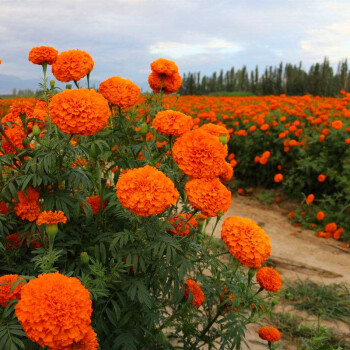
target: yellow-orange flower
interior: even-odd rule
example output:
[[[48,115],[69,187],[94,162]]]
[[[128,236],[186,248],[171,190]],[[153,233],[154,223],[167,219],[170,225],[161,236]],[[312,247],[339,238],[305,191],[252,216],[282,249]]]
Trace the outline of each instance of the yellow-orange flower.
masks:
[[[176,204],[179,194],[170,178],[168,178],[165,174],[153,167],[147,165],[141,168],[131,169],[122,174],[116,185],[117,192],[117,196],[122,206],[139,216],[145,217],[162,213],[172,205]]]
[[[257,271],[256,278],[260,286],[266,290],[272,292],[276,292],[280,290],[282,285],[282,278],[280,274],[274,269],[269,267],[262,267]]]
[[[165,111],[161,111],[157,113],[156,117],[152,120],[152,125],[158,132],[162,134],[169,135],[179,136],[183,134],[188,131],[190,131],[193,126],[193,119],[189,116],[180,112],[175,111],[171,110],[167,110]]]
[[[201,211],[202,214],[209,217],[214,217],[218,215],[220,211],[224,213],[229,209],[231,202],[231,192],[222,184],[218,178],[212,179],[210,180],[201,178],[203,179],[191,179],[186,183],[185,188],[186,193],[190,204],[195,208]]]
[[[62,82],[78,81],[84,77],[91,72],[94,66],[94,62],[91,56],[86,52],[82,50],[76,50],[75,49],[62,52],[58,55],[56,60],[52,66],[52,72],[56,79]]]
[[[337,130],[339,130],[343,128],[343,122],[340,120],[335,120],[337,121],[333,121],[331,125],[332,127],[333,128]]]
[[[205,297],[203,291],[199,285],[193,280],[189,279],[185,281],[186,287],[184,296],[187,300],[191,292],[192,293],[193,299],[191,300],[191,304],[198,308],[202,305],[205,300]]]
[[[44,211],[40,213],[36,221],[36,224],[40,226],[41,225],[46,224],[48,225],[61,223],[65,223],[67,222],[67,218],[65,215],[63,211]]]
[[[225,168],[225,158],[227,155],[227,150],[217,138],[202,130],[197,129],[186,133],[176,140],[173,147],[173,156],[174,160],[178,165],[182,172],[192,177],[199,178],[215,178],[224,172]]]
[[[157,73],[158,74],[163,74],[168,76],[172,76],[173,74],[178,72],[178,68],[174,61],[162,58],[159,58],[151,63],[150,66],[152,71]]]
[[[223,135],[227,137],[227,141],[229,141],[230,137],[229,131],[223,126],[214,124],[212,123],[207,123],[203,125],[199,128],[199,129],[203,130],[210,134],[214,136],[219,137]]]
[[[90,326],[86,334],[83,339],[78,342],[74,342],[73,344],[66,347],[55,348],[55,350],[98,350],[98,346],[97,335],[91,326]]]
[[[251,219],[234,216],[235,217],[230,217],[224,220],[221,232],[221,239],[222,239],[232,255],[239,261],[241,265],[253,268],[259,268],[271,254],[271,245],[269,237],[261,227],[260,227]]]
[[[322,174],[321,173],[318,177],[318,181],[320,182],[324,182],[326,180],[326,176]]]
[[[63,132],[71,134],[84,135],[86,136],[94,134],[102,129],[109,119],[110,113],[108,102],[102,95],[93,90],[83,89],[77,89],[75,90],[66,90],[54,96],[49,106],[51,121]]]
[[[193,228],[198,226],[197,220],[196,219],[194,215],[187,213],[181,213],[177,215],[167,221],[174,227],[170,229],[167,231],[173,235],[186,236],[190,233]]]
[[[323,211],[319,211],[316,215],[317,220],[322,221],[325,217],[325,215]]]
[[[89,204],[91,208],[94,215],[98,214],[101,211],[99,210],[103,211],[106,205],[106,202],[104,201],[103,200],[101,204],[101,198],[99,195],[96,195],[86,198],[86,200]]]
[[[110,103],[121,108],[125,108],[133,106],[138,101],[140,94],[140,88],[130,80],[116,76],[108,79],[102,82],[99,87],[99,93],[103,95]]]
[[[281,339],[281,335],[278,329],[274,327],[264,326],[265,327],[261,327],[258,332],[260,338],[267,341],[272,342],[276,342],[280,340]]]
[[[21,191],[17,193],[19,201],[14,207],[15,213],[19,217],[23,220],[27,220],[31,222],[36,220],[40,213],[40,206],[38,201],[40,195],[36,190],[32,188],[26,189],[27,195]]]
[[[313,200],[314,202],[315,196],[313,194],[309,194],[306,198],[306,203],[308,204],[312,204]]]
[[[21,128],[16,125],[11,126],[13,127],[5,127],[4,129],[4,133],[5,133],[7,137],[6,139],[3,135],[1,141],[1,146],[5,154],[12,153],[16,153],[16,149],[24,149],[23,142],[26,137],[25,134]]]
[[[20,299],[21,295],[22,284],[21,282],[17,284],[15,288],[11,291],[15,282],[22,280],[24,280],[22,278],[18,278],[18,274],[11,274],[9,275],[4,275],[0,277],[0,305],[4,307],[7,306],[9,301],[11,300]]]
[[[35,47],[30,50],[28,60],[34,64],[41,65],[45,63],[49,64],[47,65],[52,65],[56,60],[58,55],[58,51],[52,47],[44,46],[38,46],[40,47]]]
[[[155,72],[153,72],[149,75],[148,80],[148,82],[150,86],[155,93],[159,93],[161,88],[164,93],[165,94],[169,94],[177,92],[180,88],[182,84],[182,79],[181,75],[177,72],[170,76],[166,75],[162,75]]]
[[[221,173],[219,177],[221,181],[226,182],[230,181],[232,178],[234,174],[234,172],[233,168],[230,163],[225,162],[224,167],[224,169],[222,173]]]
[[[43,347],[47,347],[55,349],[69,346],[82,340],[90,330],[92,308],[92,304],[89,292],[76,277],[68,277],[57,272],[39,275],[38,278],[31,280],[22,288],[21,298],[15,308],[16,315],[28,338]]]
[[[274,181],[277,183],[281,182],[282,180],[283,182],[283,175],[280,173],[276,174],[274,177]]]

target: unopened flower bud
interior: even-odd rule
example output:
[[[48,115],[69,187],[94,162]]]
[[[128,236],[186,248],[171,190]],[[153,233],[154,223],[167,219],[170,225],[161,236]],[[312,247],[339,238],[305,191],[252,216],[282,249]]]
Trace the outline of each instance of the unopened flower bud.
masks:
[[[219,210],[217,214],[217,218],[220,219],[224,214],[225,213],[221,210]]]
[[[80,255],[81,263],[85,265],[87,265],[89,262],[89,257],[87,253],[88,252],[82,252]]]
[[[47,224],[46,227],[46,231],[48,235],[49,241],[52,242],[53,242],[58,231],[58,226],[55,222],[55,224]]]
[[[148,131],[148,124],[146,123],[142,123],[140,127],[140,131],[142,134],[146,134]]]
[[[55,81],[54,80],[50,80],[50,85],[51,89],[54,89],[55,87]]]
[[[72,84],[66,84],[66,89],[72,89]]]
[[[34,125],[33,130],[33,132],[32,130],[34,136],[39,136],[41,132],[41,131],[38,125]]]
[[[224,145],[226,145],[228,141],[227,135],[225,134],[220,134],[219,139],[220,142]]]

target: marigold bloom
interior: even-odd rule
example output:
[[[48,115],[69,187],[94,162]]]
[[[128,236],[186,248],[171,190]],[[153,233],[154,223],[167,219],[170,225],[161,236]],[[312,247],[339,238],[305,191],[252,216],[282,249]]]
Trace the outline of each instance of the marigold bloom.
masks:
[[[17,216],[21,218],[22,220],[35,221],[40,213],[40,206],[38,201],[40,195],[36,190],[32,188],[28,188],[26,196],[21,190],[17,193],[19,201],[14,207],[15,212]]]
[[[140,88],[130,80],[116,76],[108,79],[102,82],[99,87],[99,93],[103,95],[110,103],[121,108],[126,108],[131,107],[136,104],[140,96]]]
[[[78,89],[74,90],[66,90],[54,96],[49,106],[51,121],[63,132],[71,134],[84,135],[86,136],[94,134],[102,129],[107,122],[110,116],[110,112],[107,100],[100,94],[93,90],[83,89]]]
[[[152,122],[152,125],[160,134],[179,136],[191,130],[193,126],[193,122],[192,117],[189,116],[180,112],[175,111],[171,110],[159,111]]]
[[[227,313],[232,306],[233,302],[235,298],[235,293],[228,293],[228,289],[227,288],[223,288],[223,292],[220,295],[220,302],[221,306],[223,303],[225,307],[225,312]],[[233,307],[234,310],[238,310],[238,308],[237,307]]]
[[[225,158],[227,155],[227,150],[217,138],[200,129],[197,129],[186,133],[176,140],[173,147],[173,156],[174,160],[178,165],[181,171],[192,177],[199,178],[215,178],[225,171]]]
[[[24,149],[23,142],[26,137],[25,134],[21,128],[15,125],[11,127],[6,127],[5,126],[4,131],[7,137],[2,136],[1,141],[1,146],[5,154],[14,153],[16,153],[16,149],[12,146],[14,146],[18,149]]]
[[[21,235],[17,233],[13,233],[5,237],[6,243],[6,250],[10,250],[17,249],[19,246],[21,242]]]
[[[274,181],[277,183],[281,182],[282,180],[283,182],[283,174],[279,173],[274,176]]]
[[[309,194],[306,198],[306,203],[308,204],[312,204],[315,198],[316,197],[312,194]]]
[[[73,344],[66,347],[55,348],[55,350],[98,350],[98,346],[97,335],[91,326],[88,329],[88,330],[83,339],[78,342],[74,342]]]
[[[262,267],[257,271],[256,278],[261,288],[263,288],[268,291],[272,292],[276,292],[280,290],[282,285],[282,278],[280,274],[274,269],[269,267]]]
[[[331,233],[333,234],[337,229],[337,224],[333,222],[331,223],[330,223],[326,225],[325,226],[325,232]]]
[[[148,80],[148,82],[151,88],[155,93],[159,93],[161,88],[165,95],[166,94],[171,94],[177,92],[180,88],[182,84],[182,78],[180,74],[175,72],[172,76],[162,75],[155,72],[153,72],[149,75]]]
[[[91,208],[94,215],[98,214],[100,212],[100,208],[102,212],[103,211],[106,205],[106,202],[104,201],[103,200],[101,204],[101,198],[99,195],[96,195],[86,198],[86,200],[89,204]]]
[[[68,277],[57,272],[39,275],[38,278],[29,281],[22,289],[21,298],[15,307],[15,313],[28,338],[43,347],[47,346],[54,349],[62,347],[67,347],[82,340],[86,335],[90,328],[92,308],[92,304],[89,292],[76,277]]]
[[[18,274],[12,274],[8,275],[4,275],[0,277],[0,305],[4,307],[8,306],[7,305],[10,300],[20,299],[21,295],[22,283],[18,283],[15,288],[11,291],[12,288],[14,283],[20,280],[24,280],[22,278],[18,278]]]
[[[7,213],[9,210],[7,206],[6,202],[2,201],[0,201],[0,214],[7,214]]]
[[[337,121],[333,121],[331,124],[332,128],[337,129],[335,130],[339,130],[343,128],[343,122],[340,120],[335,120]]]
[[[322,174],[321,173],[318,177],[318,181],[320,182],[324,182],[326,178],[326,176]]]
[[[224,220],[221,232],[221,239],[222,239],[232,255],[239,261],[241,265],[253,268],[259,268],[271,254],[271,245],[269,237],[261,227],[260,227],[251,219],[234,216],[235,217],[230,217]]]
[[[145,217],[162,213],[172,205],[176,204],[179,194],[170,178],[168,178],[164,173],[151,166],[147,165],[141,168],[131,169],[121,175],[116,186],[117,192],[117,196],[122,206],[129,210],[136,215]]]
[[[231,192],[222,184],[218,178],[212,179],[210,180],[202,178],[200,179],[191,179],[186,183],[185,188],[186,193],[190,204],[195,208],[201,211],[203,215],[210,217],[216,217],[221,210],[224,214],[228,210],[231,204]]]
[[[67,222],[67,218],[64,213],[63,211],[44,211],[40,213],[36,221],[36,224],[39,226],[45,224],[50,225],[52,224],[65,223]]]
[[[190,233],[193,228],[198,226],[197,220],[196,219],[194,215],[187,213],[181,213],[177,215],[176,215],[168,221],[173,227],[173,228],[167,231],[173,235],[186,236]]]
[[[319,211],[316,215],[317,220],[322,221],[325,217],[325,215],[323,211]]]
[[[172,76],[174,73],[178,73],[178,68],[174,61],[168,60],[163,58],[159,58],[151,63],[150,66],[152,71],[157,73],[158,74],[163,74],[168,76]]]
[[[187,300],[191,292],[193,297],[191,304],[198,308],[202,305],[205,299],[204,293],[203,292],[201,288],[194,280],[189,279],[185,281],[186,287],[184,296],[186,300]]]
[[[58,55],[58,51],[52,47],[44,46],[38,46],[40,47],[35,47],[30,50],[28,60],[34,64],[41,65],[45,63],[49,64],[47,65],[52,65],[56,60]]]
[[[225,162],[224,166],[224,170],[220,175],[219,177],[221,181],[226,182],[230,181],[232,178],[234,174],[234,171],[232,165],[229,163]]]
[[[199,128],[199,129],[203,130],[212,135],[216,137],[221,137],[219,136],[225,135],[227,138],[227,142],[229,141],[230,137],[229,131],[223,126],[214,124],[212,123],[207,123],[203,125]]]
[[[78,81],[84,77],[91,72],[94,66],[94,62],[91,56],[86,52],[82,50],[76,50],[75,49],[62,52],[58,55],[56,60],[52,67],[52,72],[56,79],[62,82]]]
[[[281,339],[281,335],[278,329],[274,327],[264,326],[265,327],[261,327],[258,332],[260,338],[269,342],[276,342],[280,340]]]

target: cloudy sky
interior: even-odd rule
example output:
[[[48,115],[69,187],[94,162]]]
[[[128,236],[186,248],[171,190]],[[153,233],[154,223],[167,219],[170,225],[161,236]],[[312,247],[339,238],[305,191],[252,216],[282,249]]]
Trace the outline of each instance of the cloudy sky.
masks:
[[[150,62],[157,58],[162,57],[175,60],[181,72],[198,71],[209,73],[234,66],[239,68],[244,64],[251,68],[258,64],[262,69],[267,65],[276,65],[279,61],[297,63],[302,60],[306,66],[326,56],[334,63],[343,58],[350,56],[350,0],[173,0],[0,0],[0,58],[4,62],[0,67],[0,79],[7,75],[24,79],[38,79],[42,76],[39,67],[32,65],[27,59],[29,50],[34,46],[43,45],[53,46],[60,51],[76,48],[88,51],[95,60],[95,68],[91,79],[100,81],[114,75],[125,76],[146,89]]]

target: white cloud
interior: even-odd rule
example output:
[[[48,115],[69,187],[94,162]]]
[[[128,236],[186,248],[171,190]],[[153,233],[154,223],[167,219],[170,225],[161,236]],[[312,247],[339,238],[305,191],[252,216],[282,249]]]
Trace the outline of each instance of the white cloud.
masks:
[[[159,42],[150,46],[149,49],[150,53],[154,55],[159,55],[169,57],[174,59],[189,56],[205,54],[216,54],[237,53],[243,50],[245,48],[242,44],[224,40],[225,39],[214,38],[205,43],[184,43],[172,41],[165,41]]]

